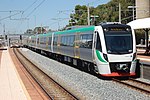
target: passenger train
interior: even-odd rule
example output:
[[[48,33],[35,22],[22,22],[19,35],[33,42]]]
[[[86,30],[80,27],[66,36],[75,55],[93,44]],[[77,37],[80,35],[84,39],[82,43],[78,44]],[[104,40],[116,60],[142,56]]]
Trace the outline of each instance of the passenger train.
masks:
[[[136,76],[136,68],[138,64],[138,61],[136,57],[136,46],[134,30],[132,30],[130,26],[122,24],[116,23],[103,23],[98,26],[90,26],[75,28],[63,31],[54,32],[50,32],[46,34],[36,34],[29,37],[26,41],[24,45],[29,48],[36,51],[36,52],[43,53],[51,57],[52,58],[62,62],[66,62],[75,66],[83,70],[86,70],[90,72],[94,72],[100,75],[100,76],[109,77]]]

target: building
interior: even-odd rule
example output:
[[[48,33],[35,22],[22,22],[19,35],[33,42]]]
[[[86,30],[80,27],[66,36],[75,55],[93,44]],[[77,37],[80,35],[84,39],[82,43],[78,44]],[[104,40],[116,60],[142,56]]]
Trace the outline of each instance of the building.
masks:
[[[136,0],[136,19],[138,19],[150,17],[150,0]]]

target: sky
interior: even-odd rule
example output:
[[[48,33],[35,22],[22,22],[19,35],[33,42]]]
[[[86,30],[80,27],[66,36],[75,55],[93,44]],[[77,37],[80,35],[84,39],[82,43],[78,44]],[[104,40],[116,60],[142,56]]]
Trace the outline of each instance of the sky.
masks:
[[[1,0],[0,5],[0,35],[4,34],[4,28],[5,30],[5,34],[22,34],[28,29],[33,29],[36,27],[45,27],[48,29],[57,30],[60,28],[62,28],[66,26],[69,22],[68,23],[70,17],[69,17],[71,13],[75,13],[73,12],[76,5],[85,5],[89,4],[91,6],[95,7],[99,5],[108,3],[111,0]]]

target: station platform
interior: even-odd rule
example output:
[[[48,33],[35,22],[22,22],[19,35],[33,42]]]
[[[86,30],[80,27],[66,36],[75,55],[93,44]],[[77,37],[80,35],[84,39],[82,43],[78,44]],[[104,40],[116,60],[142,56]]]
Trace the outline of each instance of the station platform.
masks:
[[[150,56],[146,55],[148,56],[144,55],[145,51],[145,49],[137,49],[137,58],[141,60],[139,61],[145,62],[149,62],[150,64]]]
[[[150,56],[148,56],[139,55],[136,57],[142,61],[149,62],[150,62]]]
[[[0,100],[31,100],[31,99],[19,75],[11,58],[8,50],[1,50],[0,53],[1,57],[0,64]]]

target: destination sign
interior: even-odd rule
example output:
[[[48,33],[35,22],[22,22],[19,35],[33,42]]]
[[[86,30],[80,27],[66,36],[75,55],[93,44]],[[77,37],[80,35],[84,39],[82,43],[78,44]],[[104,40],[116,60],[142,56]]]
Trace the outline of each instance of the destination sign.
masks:
[[[127,31],[127,28],[123,27],[109,27],[108,30],[111,31]]]
[[[131,31],[131,28],[127,27],[106,27],[108,28],[104,28],[105,33],[106,32],[109,31],[129,31],[127,32]]]
[[[125,31],[125,29],[117,28],[110,28],[110,31]]]

